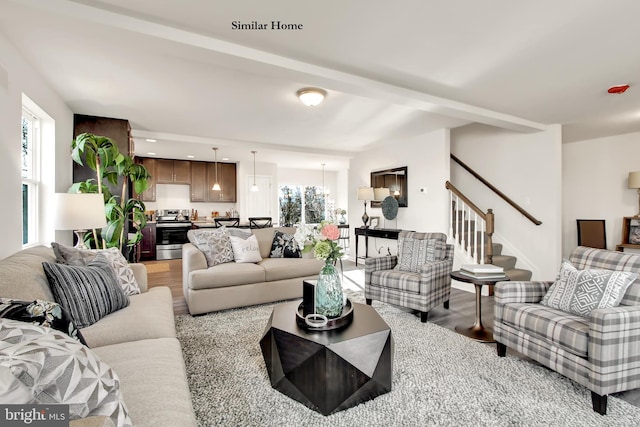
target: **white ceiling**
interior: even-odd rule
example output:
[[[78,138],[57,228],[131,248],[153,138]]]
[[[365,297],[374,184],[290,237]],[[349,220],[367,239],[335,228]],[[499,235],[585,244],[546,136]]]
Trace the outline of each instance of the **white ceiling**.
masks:
[[[250,150],[258,150],[258,161],[276,162],[282,167],[345,169],[349,158],[362,149],[390,141],[398,143],[442,127],[458,127],[475,121],[530,133],[550,124],[561,123],[565,142],[640,131],[640,57],[638,53],[640,3],[636,0],[544,0],[515,2],[511,0],[397,0],[325,0],[317,3],[294,0],[246,0],[242,1],[168,0],[0,0],[0,30],[24,55],[76,113],[129,119],[140,156],[153,151],[159,156],[212,160],[211,146],[220,146],[219,155],[235,160],[250,160]],[[232,30],[232,21],[269,23],[273,20],[304,25],[302,31]],[[296,89],[316,85],[328,91],[327,100],[316,108],[304,107],[295,96]],[[623,95],[607,95],[606,88],[623,82],[633,86]]]

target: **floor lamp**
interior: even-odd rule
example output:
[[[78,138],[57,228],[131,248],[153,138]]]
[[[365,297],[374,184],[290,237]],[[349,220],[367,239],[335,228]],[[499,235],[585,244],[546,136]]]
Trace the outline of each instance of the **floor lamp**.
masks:
[[[374,200],[374,191],[372,187],[362,187],[358,189],[357,196],[358,200],[364,200],[364,213],[362,217],[363,223],[364,223],[363,228],[367,228],[367,225],[369,218],[366,211],[367,201],[370,200]]]

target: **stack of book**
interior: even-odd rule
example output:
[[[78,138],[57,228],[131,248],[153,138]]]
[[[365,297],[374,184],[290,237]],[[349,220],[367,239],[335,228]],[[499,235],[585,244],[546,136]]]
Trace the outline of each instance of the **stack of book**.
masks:
[[[489,264],[468,264],[460,266],[460,273],[467,276],[474,278],[483,279],[498,279],[506,277],[505,273],[503,268],[495,265]]]

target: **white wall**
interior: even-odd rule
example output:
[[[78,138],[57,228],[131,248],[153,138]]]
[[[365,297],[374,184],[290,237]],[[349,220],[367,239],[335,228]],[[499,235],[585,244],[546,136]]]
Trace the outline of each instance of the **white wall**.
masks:
[[[556,277],[562,256],[561,246],[562,232],[561,130],[559,125],[551,125],[547,131],[527,134],[517,133],[484,125],[472,124],[451,131],[451,152],[540,221],[542,225],[536,226],[455,163],[451,162],[451,182],[483,211],[492,208],[495,214],[495,229],[494,242],[503,243],[506,253],[519,257],[517,267],[532,270],[534,280],[548,280]]]
[[[576,219],[604,219],[606,223],[607,248],[614,251],[616,245],[621,243],[622,218],[638,214],[638,195],[636,190],[627,188],[627,179],[629,171],[640,171],[640,132],[627,134],[564,144],[563,149],[563,256],[567,257],[577,244],[577,228]]]
[[[441,129],[406,141],[394,141],[367,150],[350,161],[349,178],[349,199],[348,218],[351,225],[352,248],[355,243],[353,227],[362,226],[363,202],[357,199],[357,188],[370,186],[370,173],[377,170],[407,166],[408,188],[408,207],[399,208],[397,220],[385,221],[380,208],[371,208],[367,201],[367,212],[369,216],[380,216],[383,228],[395,228],[427,232],[448,232],[447,215],[448,197],[444,182],[449,179],[449,129]],[[392,253],[396,254],[397,242],[384,239],[370,239],[369,248],[369,257],[378,255],[373,248],[383,248],[383,255],[389,247]],[[360,239],[359,256],[364,255],[364,242]],[[427,188],[426,194],[419,191],[422,186]],[[356,250],[352,250],[349,255],[354,258]]]
[[[22,93],[26,95],[52,118],[53,123],[48,123],[44,130],[49,130],[51,136],[44,142],[48,144],[44,149],[46,155],[41,161],[55,164],[54,168],[47,168],[47,175],[42,177],[45,183],[39,202],[43,219],[40,225],[41,244],[49,244],[51,240],[71,243],[71,232],[53,232],[53,213],[50,208],[53,192],[66,192],[72,181],[72,170],[69,149],[73,134],[73,114],[60,98],[10,43],[0,34],[0,182],[0,199],[3,203],[2,215],[3,231],[3,243],[0,247],[0,259],[22,249],[21,160],[20,142],[21,138],[20,121],[22,105]]]

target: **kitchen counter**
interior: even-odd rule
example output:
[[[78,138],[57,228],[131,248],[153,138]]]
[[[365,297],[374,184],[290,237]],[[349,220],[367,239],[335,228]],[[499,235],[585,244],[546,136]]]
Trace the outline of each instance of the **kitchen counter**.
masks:
[[[192,221],[194,228],[215,228],[216,226],[214,221],[212,220],[199,220],[197,221]],[[237,228],[249,228],[249,223],[247,222],[241,222]],[[224,219],[224,217],[221,218]]]

